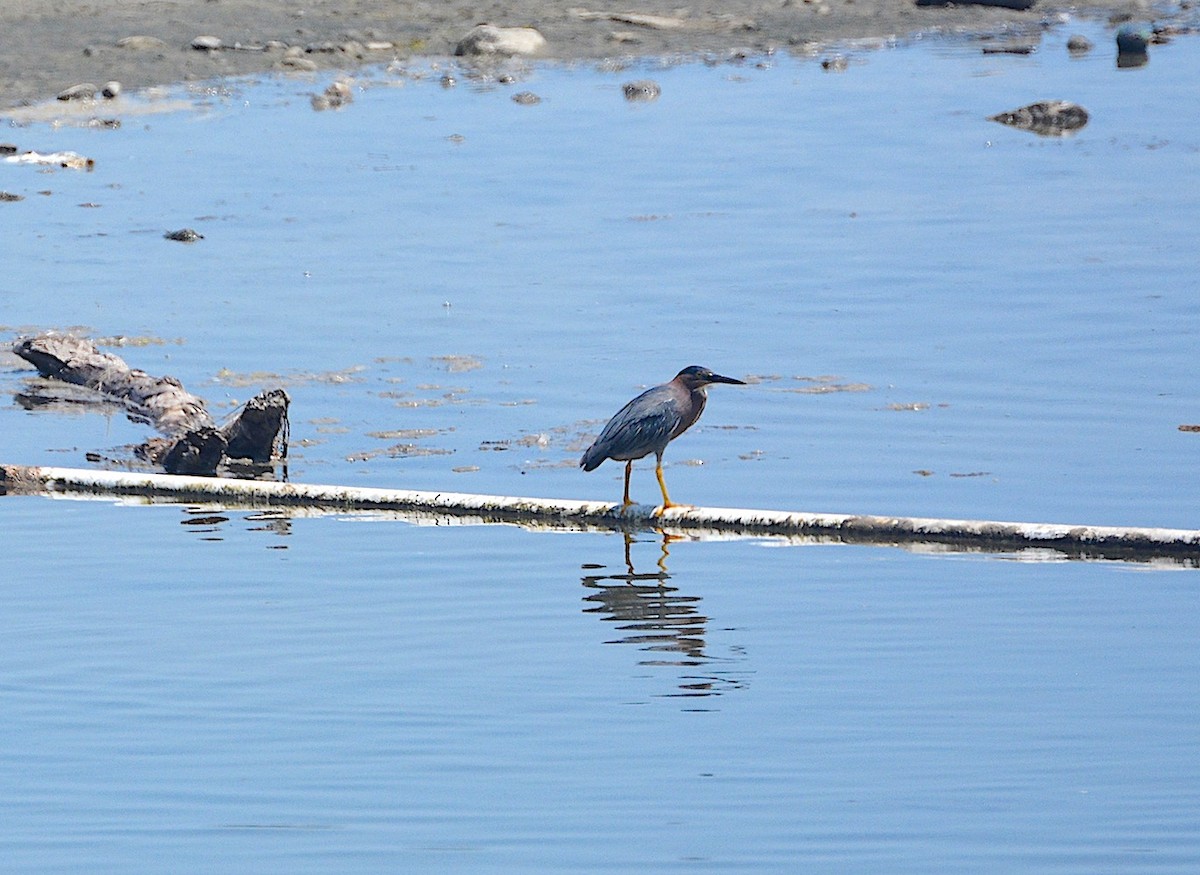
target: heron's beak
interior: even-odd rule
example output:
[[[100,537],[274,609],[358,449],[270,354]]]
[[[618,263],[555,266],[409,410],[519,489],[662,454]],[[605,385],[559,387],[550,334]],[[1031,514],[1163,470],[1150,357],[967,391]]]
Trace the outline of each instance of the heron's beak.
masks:
[[[710,377],[708,382],[713,383],[719,383],[741,385],[747,385],[744,381],[736,379],[731,377],[719,375],[714,373]]]

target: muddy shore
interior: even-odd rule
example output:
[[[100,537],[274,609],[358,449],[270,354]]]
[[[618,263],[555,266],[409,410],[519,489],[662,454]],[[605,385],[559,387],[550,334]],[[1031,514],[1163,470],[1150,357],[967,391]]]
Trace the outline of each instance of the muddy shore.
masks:
[[[586,7],[535,0],[502,0],[484,4],[452,0],[125,0],[8,0],[0,5],[0,109],[46,100],[79,83],[119,82],[126,89],[272,71],[346,69],[425,56],[452,56],[459,40],[478,22],[537,28],[547,40],[537,57],[560,60],[679,55],[719,56],[736,50],[820,52],[841,42],[933,34],[1000,38],[1032,34],[1048,24],[1061,25],[1066,15],[1118,22],[1168,20],[1172,12],[1135,0],[1084,0],[1056,4],[1041,0],[1025,11],[985,6],[918,6],[915,0],[714,0],[682,7],[674,0],[639,0],[631,4],[595,4]],[[216,50],[192,47],[198,36],[220,41]]]

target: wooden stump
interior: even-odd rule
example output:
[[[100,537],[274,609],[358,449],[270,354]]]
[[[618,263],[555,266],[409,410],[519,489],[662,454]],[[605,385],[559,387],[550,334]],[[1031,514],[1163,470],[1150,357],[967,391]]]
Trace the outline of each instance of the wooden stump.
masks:
[[[122,403],[133,420],[149,423],[166,437],[151,439],[135,450],[139,456],[160,465],[171,474],[215,474],[219,466],[227,459],[245,459],[266,464],[276,457],[275,444],[282,437],[279,458],[286,458],[288,394],[281,389],[270,390],[253,397],[230,423],[218,429],[201,398],[185,390],[181,383],[172,376],[155,377],[131,367],[121,358],[98,349],[90,340],[66,335],[48,334],[20,341],[13,346],[14,353],[34,365],[43,376],[90,388]]]

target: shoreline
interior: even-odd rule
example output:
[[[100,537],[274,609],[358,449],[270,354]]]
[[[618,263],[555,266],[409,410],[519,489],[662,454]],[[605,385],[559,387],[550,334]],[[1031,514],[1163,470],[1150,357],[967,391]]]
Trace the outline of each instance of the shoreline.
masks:
[[[126,90],[265,73],[353,70],[366,66],[452,56],[459,41],[480,21],[482,6],[462,0],[313,0],[302,7],[279,0],[59,0],[8,0],[0,9],[0,111],[50,100],[65,90],[87,82],[99,89],[114,81]],[[743,0],[703,2],[684,9],[665,0],[643,0],[627,5],[599,4],[585,9],[537,0],[499,0],[482,13],[492,25],[535,27],[547,41],[529,60],[575,61],[680,56],[727,58],[781,51],[812,55],[855,41],[907,40],[927,35],[965,39],[1023,40],[1036,45],[1044,28],[1070,25],[1072,20],[1169,24],[1189,13],[1178,5],[1154,8],[1136,0],[1086,0],[1069,4],[1037,4],[1025,11],[989,6],[917,6],[913,0]],[[195,40],[210,37],[219,48],[193,48]]]

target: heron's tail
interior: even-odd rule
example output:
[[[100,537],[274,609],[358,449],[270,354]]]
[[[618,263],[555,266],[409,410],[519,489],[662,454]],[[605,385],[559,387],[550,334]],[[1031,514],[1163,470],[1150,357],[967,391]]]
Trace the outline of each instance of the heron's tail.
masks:
[[[597,442],[592,444],[584,453],[579,463],[581,468],[585,471],[591,471],[597,468],[607,457],[607,455]]]

